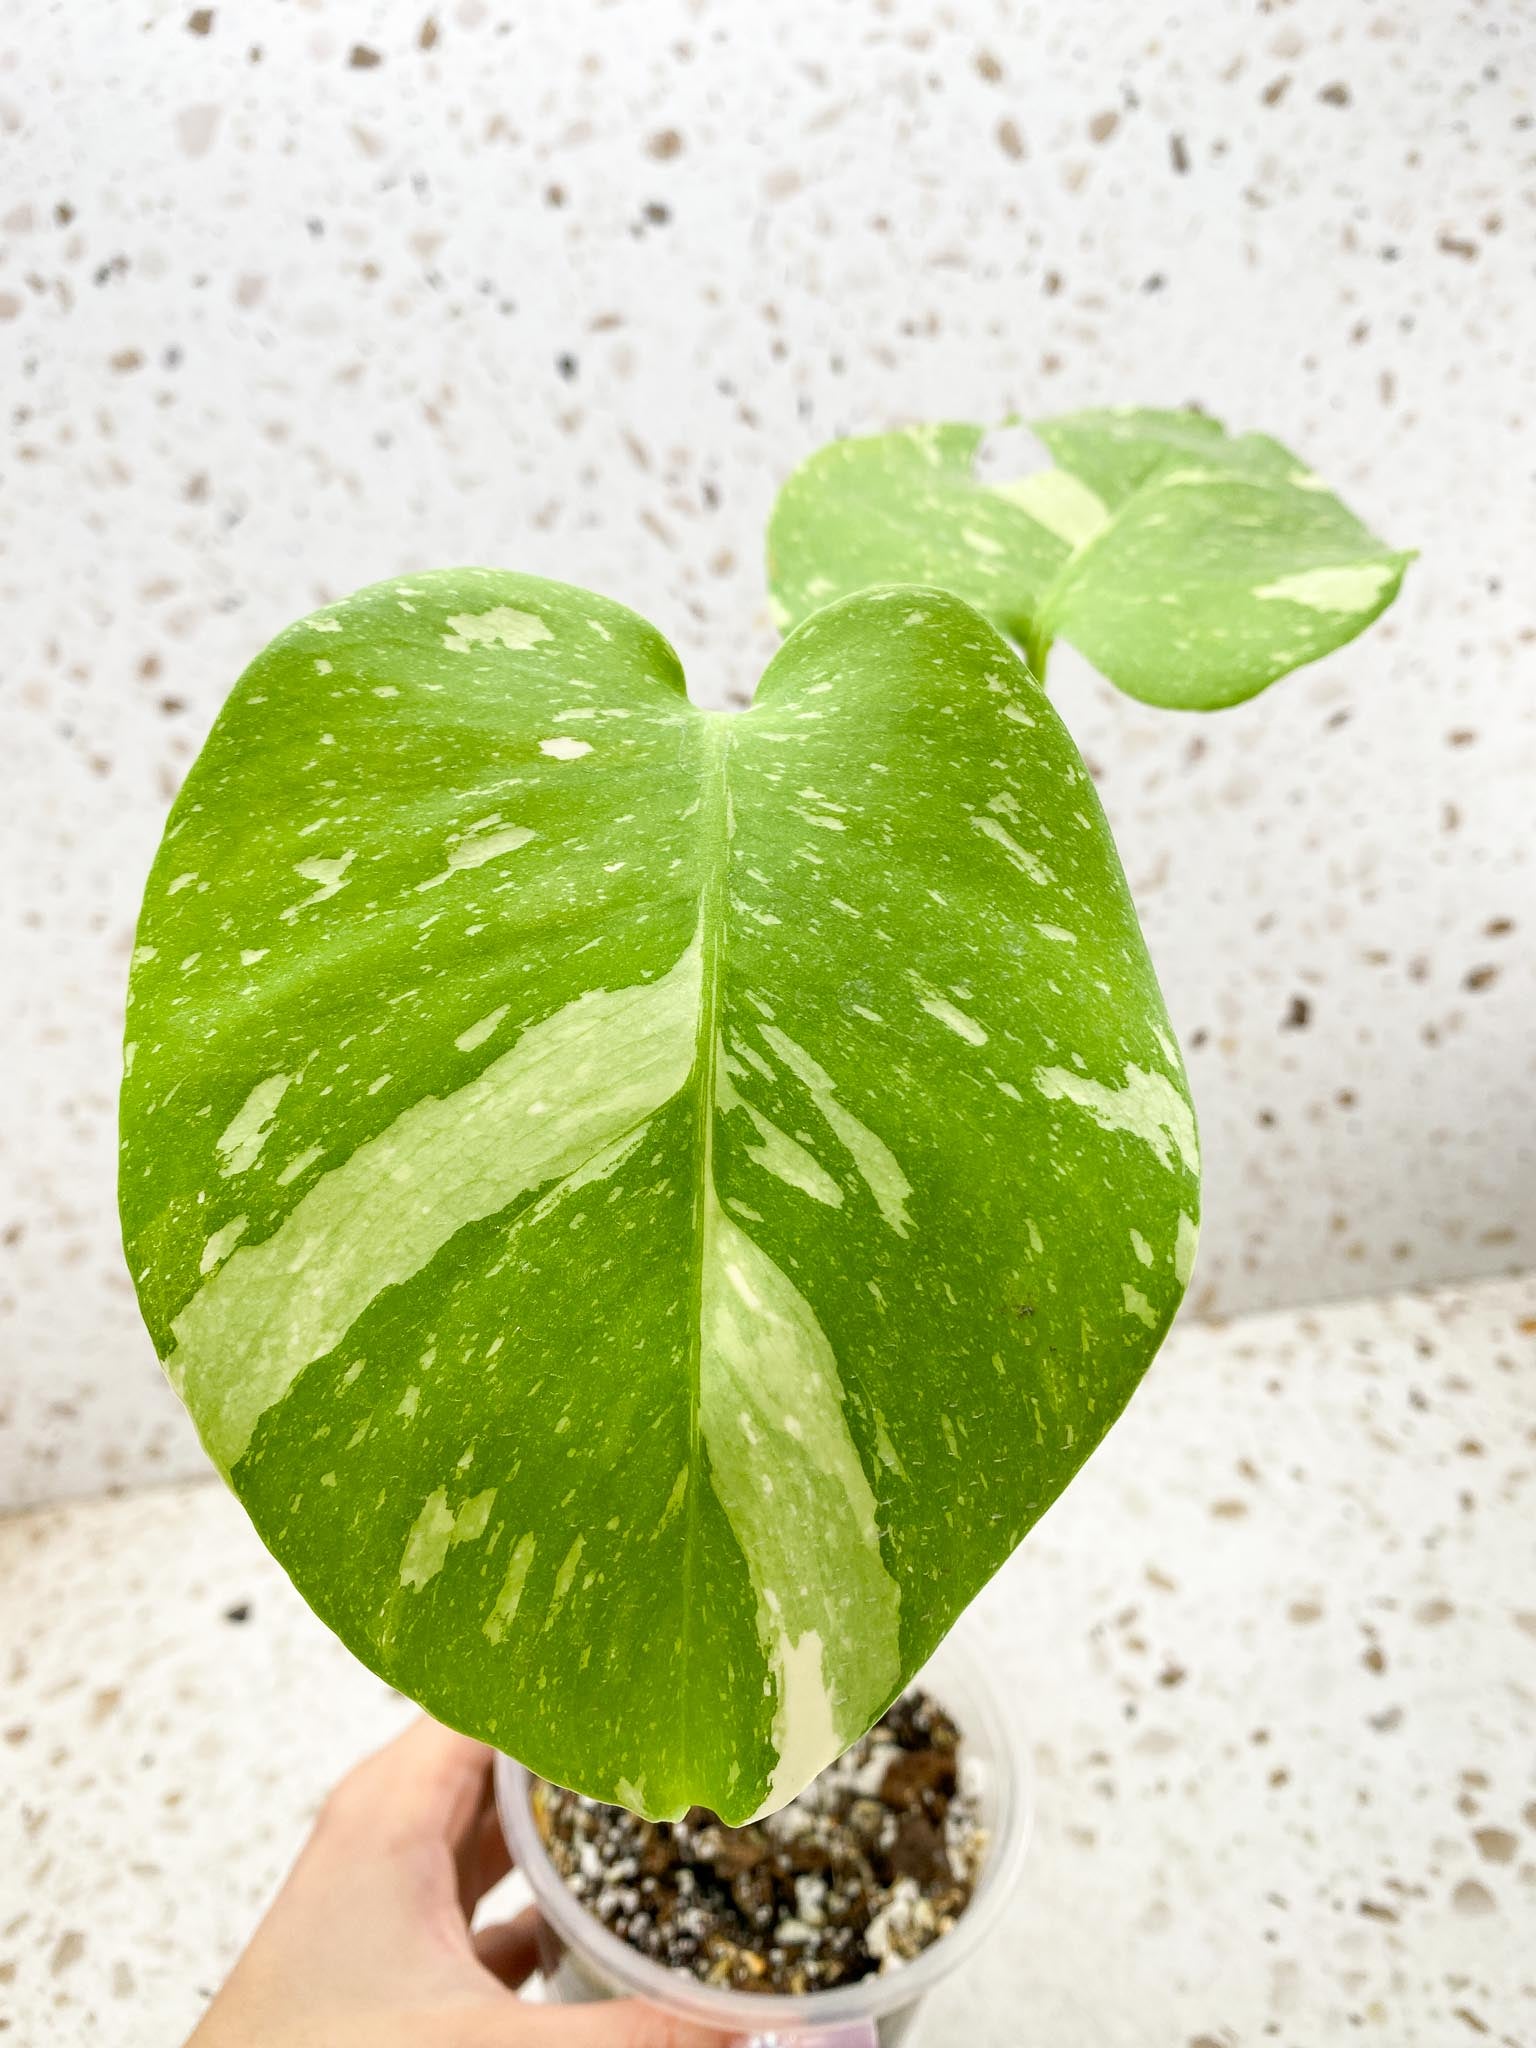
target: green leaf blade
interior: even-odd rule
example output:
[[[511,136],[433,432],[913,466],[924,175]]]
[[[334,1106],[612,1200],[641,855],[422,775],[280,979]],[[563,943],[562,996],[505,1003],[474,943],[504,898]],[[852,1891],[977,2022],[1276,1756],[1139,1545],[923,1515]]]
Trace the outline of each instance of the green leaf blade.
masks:
[[[1347,508],[1279,444],[1259,434],[1229,439],[1217,423],[1197,416],[1131,412],[1082,414],[1037,428],[1057,459],[1097,485],[1112,513],[1062,571],[1045,602],[1045,631],[1066,638],[1126,694],[1167,708],[1210,711],[1246,701],[1283,675],[1338,648],[1364,630],[1394,600],[1411,555],[1386,549]]]
[[[1197,464],[1219,454],[1226,442],[1225,428],[1205,414],[1154,408],[1111,408],[1090,410],[1032,423],[1032,430],[1060,469],[1079,479],[1095,493],[1109,511],[1115,511],[1149,481],[1159,468],[1176,463]]]
[[[1207,416],[1147,409],[1087,411],[1034,425],[1058,466],[999,484],[982,483],[973,472],[982,429],[954,426],[831,444],[800,467],[783,488],[770,530],[770,580],[782,617],[792,624],[833,598],[888,580],[929,580],[965,597],[1019,644],[1038,671],[1055,637],[1067,638],[1127,694],[1171,709],[1214,710],[1246,700],[1285,674],[1346,644],[1393,602],[1411,554],[1388,549],[1279,443],[1257,433],[1234,438]]]
[[[890,434],[833,442],[809,458],[788,480],[774,506],[767,535],[769,582],[778,623],[787,631],[830,601],[881,584],[941,587],[963,598],[1019,639],[1024,621],[1070,552],[1058,536],[1000,494],[977,489],[971,471],[984,428],[945,422]]]
[[[736,1821],[785,1800],[877,1715],[1104,1433],[1151,1357],[1187,1280],[1198,1211],[1198,1159],[1186,1085],[1106,825],[1076,751],[1029,675],[976,612],[943,591],[885,589],[820,612],[781,649],[749,714],[695,712],[666,645],[643,621],[582,591],[488,571],[383,585],[281,637],[243,678],[177,805],[148,888],[133,979],[122,1174],[125,1239],[150,1329],[212,1452],[303,1593],[361,1657],[438,1713],[580,1789],[662,1816],[705,1802]]]

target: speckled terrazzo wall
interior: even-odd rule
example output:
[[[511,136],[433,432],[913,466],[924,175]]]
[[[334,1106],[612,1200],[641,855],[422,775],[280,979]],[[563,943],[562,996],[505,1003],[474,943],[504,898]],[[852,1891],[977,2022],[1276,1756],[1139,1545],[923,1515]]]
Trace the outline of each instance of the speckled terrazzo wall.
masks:
[[[1145,710],[1061,657],[1056,695],[1099,777],[1189,1058],[1206,1131],[1209,1217],[1194,1305],[1220,1313],[1536,1261],[1530,819],[1536,784],[1536,503],[1531,466],[1536,17],[1518,5],[1085,1],[1069,6],[455,0],[447,5],[56,6],[13,0],[0,33],[0,506],[5,870],[0,1502],[198,1469],[199,1454],[140,1332],[114,1235],[113,1119],[120,994],[139,882],[177,782],[241,664],[291,616],[375,577],[458,560],[505,564],[589,583],[646,610],[678,643],[701,697],[742,700],[771,648],[759,539],[777,481],[823,439],[912,419],[1188,400],[1291,440],[1391,541],[1423,550],[1399,608],[1364,641],[1243,709],[1204,721]]]

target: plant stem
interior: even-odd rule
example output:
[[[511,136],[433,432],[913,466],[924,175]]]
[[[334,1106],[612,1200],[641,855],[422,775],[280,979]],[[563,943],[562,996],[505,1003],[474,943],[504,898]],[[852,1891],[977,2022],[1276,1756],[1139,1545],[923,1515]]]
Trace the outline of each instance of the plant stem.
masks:
[[[1022,650],[1028,667],[1038,684],[1044,689],[1046,682],[1046,667],[1053,640],[1048,630],[1042,626],[1026,629],[1021,639]]]

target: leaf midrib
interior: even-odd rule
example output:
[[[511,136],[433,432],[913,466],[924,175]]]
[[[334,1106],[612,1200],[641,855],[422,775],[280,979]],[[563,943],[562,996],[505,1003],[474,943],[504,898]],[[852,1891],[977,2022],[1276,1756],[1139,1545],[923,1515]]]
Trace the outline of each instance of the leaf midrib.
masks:
[[[702,951],[698,1024],[691,1080],[696,1090],[695,1157],[698,1163],[693,1212],[689,1339],[689,1437],[682,1582],[683,1620],[680,1679],[682,1754],[691,1759],[689,1659],[695,1611],[693,1592],[702,1453],[701,1424],[702,1319],[705,1270],[712,1249],[714,1114],[725,925],[725,907],[731,826],[727,768],[734,713],[696,712],[704,724],[707,781],[698,810],[704,850],[700,911]]]

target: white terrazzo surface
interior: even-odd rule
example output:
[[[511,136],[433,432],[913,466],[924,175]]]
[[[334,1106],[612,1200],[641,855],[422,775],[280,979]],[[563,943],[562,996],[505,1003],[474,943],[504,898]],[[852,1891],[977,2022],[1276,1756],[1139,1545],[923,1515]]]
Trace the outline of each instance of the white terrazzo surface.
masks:
[[[1530,2047],[1536,2016],[1536,1276],[1524,1280],[1179,1330],[1107,1446],[974,1609],[972,1623],[1032,1734],[1040,1779],[1040,1819],[1022,1890],[974,1973],[934,1999],[924,2041],[978,2048],[1312,2048],[1366,2040],[1389,2048]],[[221,1486],[203,1484],[42,1511],[0,1524],[5,1690],[0,1716],[0,2022],[17,2048],[100,2040],[118,2048],[164,2048],[178,2040],[225,1969],[334,1775],[401,1722],[406,1709],[332,1641],[293,1594]]]
[[[1209,1166],[1197,1309],[1218,1314],[1536,1263],[1530,840],[1536,760],[1536,499],[1529,488],[1536,46],[1529,0],[1079,0],[1054,6],[923,0],[589,0],[308,0],[77,6],[10,0],[0,24],[0,773],[0,960],[0,1504],[197,1473],[198,1448],[142,1337],[121,1265],[111,1196],[121,991],[141,881],[172,794],[237,671],[292,616],[378,576],[471,559],[583,581],[645,609],[676,641],[702,697],[741,701],[771,648],[760,562],[764,516],[788,468],[830,436],[946,414],[987,420],[1099,403],[1193,403],[1288,439],[1394,543],[1421,548],[1400,606],[1363,641],[1250,705],[1208,721],[1145,710],[1060,659],[1058,700],[1098,775],[1191,1065]]]

